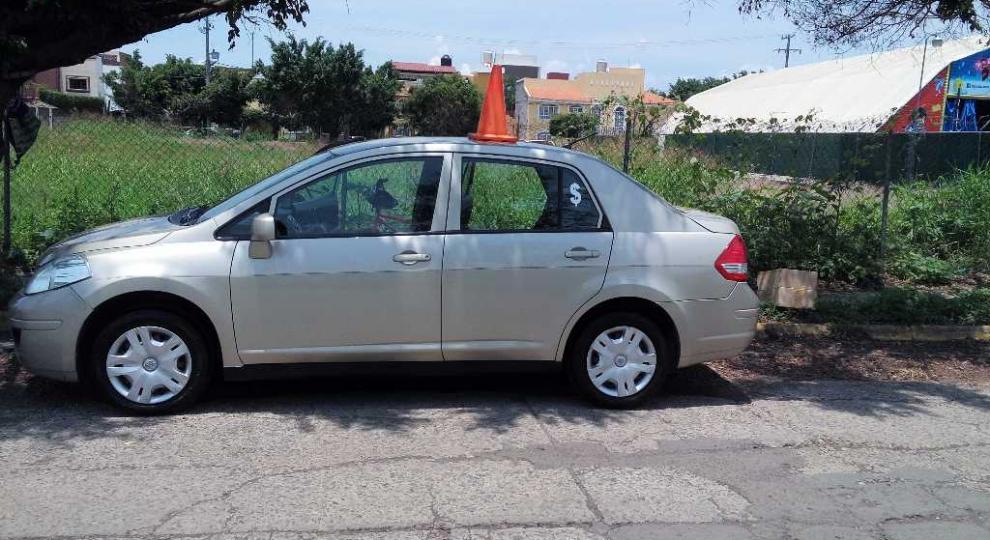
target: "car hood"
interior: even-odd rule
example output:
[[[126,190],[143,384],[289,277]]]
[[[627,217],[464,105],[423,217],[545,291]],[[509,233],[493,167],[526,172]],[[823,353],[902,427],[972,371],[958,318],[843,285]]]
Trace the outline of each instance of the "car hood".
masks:
[[[686,216],[711,232],[729,234],[739,234],[739,229],[735,222],[725,217],[715,214],[699,210],[689,208],[677,207]]]
[[[50,247],[38,262],[43,265],[57,257],[67,254],[109,249],[116,249],[148,245],[159,241],[172,232],[183,227],[170,223],[166,217],[151,217],[132,220],[111,224],[91,229],[70,237]]]

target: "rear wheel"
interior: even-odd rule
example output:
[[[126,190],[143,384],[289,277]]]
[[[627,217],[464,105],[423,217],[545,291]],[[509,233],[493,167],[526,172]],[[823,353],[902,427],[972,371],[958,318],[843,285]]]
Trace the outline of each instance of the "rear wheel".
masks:
[[[202,394],[208,385],[212,369],[208,349],[201,334],[183,318],[170,312],[157,310],[142,310],[126,314],[108,324],[96,338],[90,360],[90,375],[103,396],[116,405],[137,412],[148,414],[176,412],[193,404]]]
[[[583,394],[599,405],[616,408],[629,408],[640,404],[656,392],[662,385],[673,364],[667,341],[659,327],[649,319],[637,313],[619,312],[604,315],[592,321],[584,327],[569,353],[567,370],[572,383]]]

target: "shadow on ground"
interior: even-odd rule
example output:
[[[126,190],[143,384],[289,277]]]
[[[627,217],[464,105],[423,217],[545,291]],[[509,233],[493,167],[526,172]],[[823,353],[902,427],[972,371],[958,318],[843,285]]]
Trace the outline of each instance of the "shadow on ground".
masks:
[[[218,383],[202,403],[186,414],[192,417],[204,414],[274,414],[294,423],[300,431],[314,431],[319,420],[345,429],[407,431],[431,422],[430,418],[447,412],[471,419],[466,429],[508,432],[533,415],[548,424],[602,425],[635,421],[645,414],[663,414],[664,410],[698,407],[739,406],[754,399],[806,401],[822,408],[863,416],[890,417],[929,414],[925,401],[942,398],[985,410],[990,409],[990,396],[982,392],[955,385],[930,382],[795,381],[725,376],[707,366],[697,366],[676,372],[666,387],[667,392],[632,412],[598,409],[574,396],[561,374],[507,374],[475,376],[391,376],[387,374],[241,383]],[[124,430],[178,421],[183,417],[133,418],[99,401],[78,385],[52,382],[26,374],[12,359],[0,357],[0,440],[35,438],[69,446],[77,438],[133,437]]]
[[[304,431],[315,430],[316,420],[324,420],[346,429],[405,431],[430,422],[423,410],[447,412],[471,418],[468,428],[506,433],[527,417],[538,416],[543,422],[603,425],[607,422],[622,422],[631,417],[630,412],[599,409],[575,396],[561,373],[531,373],[466,376],[392,376],[385,374],[277,381],[225,382],[215,384],[205,399],[186,414],[193,416],[214,413],[245,414],[257,413],[281,415]],[[51,381],[27,374],[14,359],[0,357],[0,439],[43,438],[54,442],[76,438],[105,438],[124,428],[174,421],[174,417],[139,418],[127,415],[97,399],[79,385]],[[677,372],[666,385],[667,392],[640,407],[643,413],[674,408],[726,406],[749,402],[744,390],[703,365]]]

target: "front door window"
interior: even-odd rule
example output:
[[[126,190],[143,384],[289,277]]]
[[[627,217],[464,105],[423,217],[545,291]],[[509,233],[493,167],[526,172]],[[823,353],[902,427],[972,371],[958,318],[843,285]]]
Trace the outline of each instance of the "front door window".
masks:
[[[311,238],[315,237],[421,233],[431,229],[443,162],[442,157],[417,157],[373,162],[345,169],[304,185],[279,197],[275,209],[276,226],[279,238]]]

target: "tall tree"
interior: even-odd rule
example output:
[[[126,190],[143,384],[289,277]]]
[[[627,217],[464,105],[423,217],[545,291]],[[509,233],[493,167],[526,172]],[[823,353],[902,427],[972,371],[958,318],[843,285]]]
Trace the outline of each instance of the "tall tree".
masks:
[[[239,24],[243,21],[254,23],[267,18],[277,29],[284,29],[290,20],[301,22],[304,14],[309,10],[307,0],[4,0],[0,5],[0,104],[6,104],[15,94],[22,83],[36,73],[47,69],[80,63],[90,56],[140,40],[146,35],[198,20],[212,14],[224,14],[229,27],[228,38],[232,42],[239,34]]]
[[[413,128],[421,135],[450,136],[464,136],[476,128],[480,113],[481,97],[474,85],[459,75],[442,75],[429,80],[414,90],[405,104],[405,112]]]
[[[391,124],[397,113],[397,109],[395,97],[402,85],[389,61],[375,70],[367,66],[361,80],[361,98],[357,106],[353,108],[350,120],[350,129],[352,134],[370,137],[376,136],[387,126]]]
[[[796,26],[809,33],[817,43],[830,45],[869,42],[884,45],[903,38],[918,37],[924,34],[930,25],[937,25],[952,29],[964,29],[976,32],[986,32],[990,27],[990,0],[740,0],[738,5],[741,12],[748,14],[763,15],[779,14],[793,21]]]
[[[348,43],[335,48],[320,37],[311,42],[304,39],[298,40],[292,35],[285,41],[276,43],[270,39],[272,52],[270,65],[261,67],[262,78],[255,87],[258,98],[267,108],[276,122],[308,126],[315,131],[335,135],[348,132],[354,117],[354,111],[360,107],[365,96],[363,81],[370,80],[365,68],[362,51],[356,50],[353,44]]]
[[[105,80],[113,93],[115,102],[123,108],[129,115],[137,117],[156,118],[164,117],[172,107],[173,101],[188,96],[197,94],[204,88],[205,82],[204,67],[190,59],[181,59],[169,54],[164,63],[151,66],[144,65],[139,50],[124,62],[120,72],[111,72],[105,76]]]

